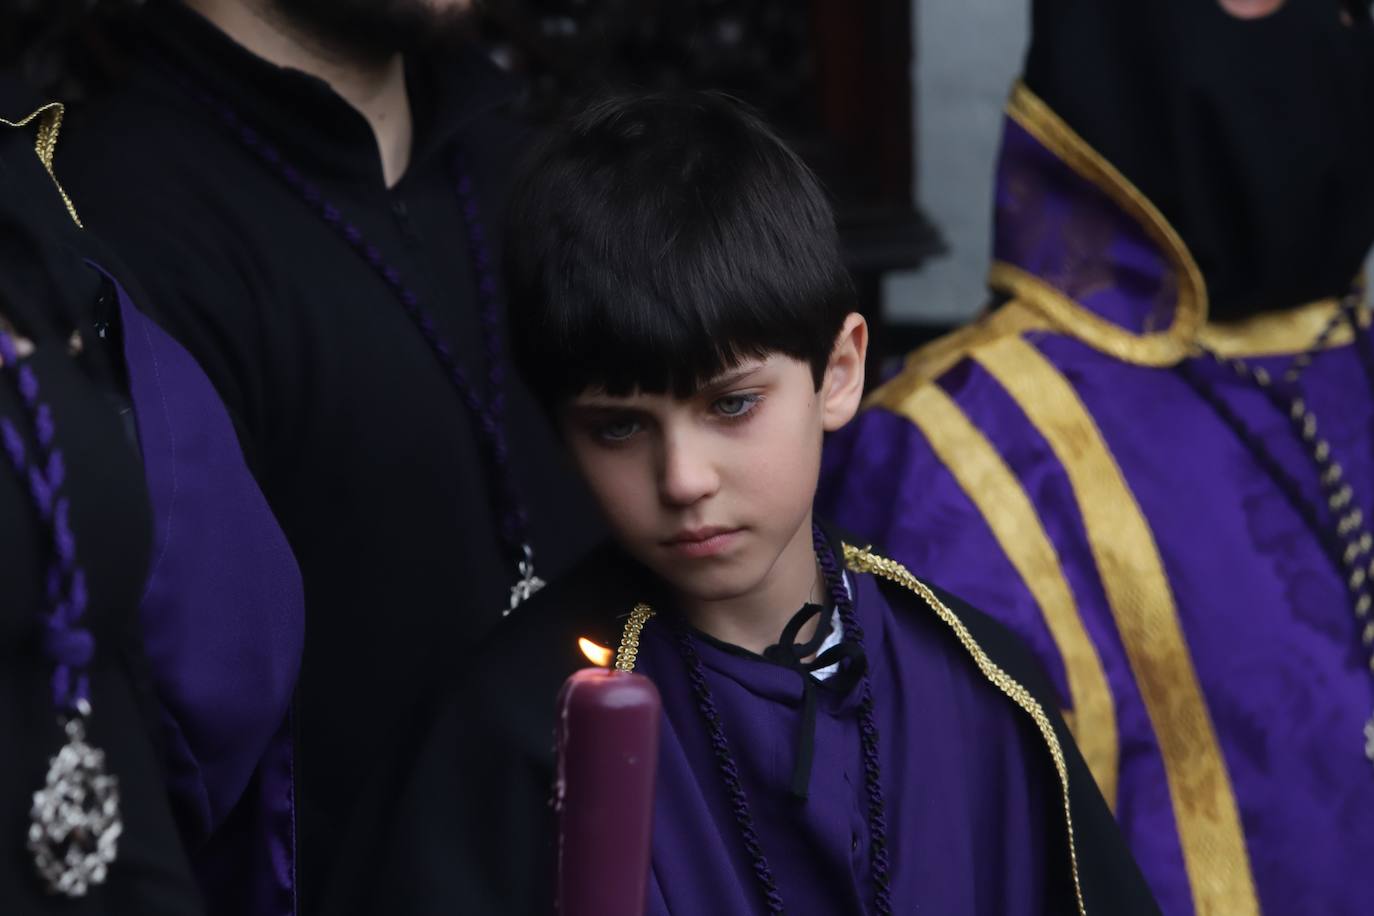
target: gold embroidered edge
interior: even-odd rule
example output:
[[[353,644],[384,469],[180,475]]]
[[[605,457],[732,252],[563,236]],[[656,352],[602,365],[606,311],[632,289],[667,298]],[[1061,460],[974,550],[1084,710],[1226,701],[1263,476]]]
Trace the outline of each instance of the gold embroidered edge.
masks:
[[[1208,299],[1203,275],[1183,240],[1157,207],[1102,155],[1095,150],[1019,79],[1014,85],[1006,107],[1007,115],[1083,178],[1111,198],[1128,215],[1138,222],[1167,258],[1179,283],[1173,323],[1167,331],[1155,334],[1138,335],[1098,317],[1061,293],[1061,301],[1048,300],[1034,303],[1049,308],[1056,323],[1068,329],[1088,315],[1097,320],[1086,325],[1093,336],[1103,338],[1104,345],[1130,353],[1129,340],[1145,340],[1145,356],[1156,361],[1163,356],[1156,351],[1190,346],[1208,317]],[[1173,341],[1169,346],[1149,341],[1162,337]],[[1001,288],[990,276],[990,286]],[[1120,342],[1108,343],[1119,336]]]
[[[1003,337],[1052,328],[1050,323],[1041,315],[1033,311],[1014,298],[994,311],[965,326],[928,343],[909,354],[900,373],[870,393],[864,401],[865,408],[880,407],[893,410],[922,387],[938,378],[976,349]]]
[[[998,381],[1049,443],[1069,479],[1101,581],[1163,763],[1179,841],[1196,911],[1200,914],[1257,915],[1260,910],[1234,790],[1184,634],[1174,597],[1153,532],[1095,422],[1067,379],[1030,342],[1008,338],[975,354],[981,365]]]
[[[998,261],[989,270],[988,283],[993,288],[1011,295],[1025,307],[1042,313],[1047,323],[1059,332],[1082,341],[1097,350],[1129,363],[1151,367],[1166,367],[1174,365],[1191,355],[1196,348],[1195,333],[1181,334],[1177,320],[1170,331],[1142,334],[1127,331],[1087,309],[1044,280],[1014,265]]]
[[[960,643],[973,659],[981,674],[1032,718],[1048,746],[1061,786],[1071,868],[1079,914],[1085,916],[1087,912],[1081,885],[1073,826],[1067,765],[1062,746],[1044,709],[1025,687],[998,666],[968,631],[961,619],[924,584],[899,563],[863,549],[844,543],[845,563],[852,571],[880,576],[916,594],[956,636]]]
[[[1084,758],[1110,808],[1115,810],[1119,765],[1118,730],[1114,701],[1100,656],[1083,623],[1057,553],[1027,493],[995,447],[939,385],[925,385],[893,409],[914,424],[979,513],[1038,606],[1064,666],[1074,717],[1065,714]]]
[[[1340,299],[1328,298],[1278,312],[1260,314],[1238,322],[1208,324],[1201,329],[1198,342],[1203,347],[1223,357],[1240,358],[1292,355],[1309,350],[1336,315],[1341,306]],[[1334,349],[1350,345],[1356,337],[1348,324],[1343,322],[1325,340],[1323,349]],[[1367,304],[1361,304],[1355,312],[1361,328],[1370,327],[1371,313]]]
[[[1124,361],[1147,366],[1170,366],[1196,352],[1198,343],[1227,357],[1256,357],[1294,354],[1315,340],[1340,301],[1330,298],[1232,323],[1209,323],[1209,307],[1204,277],[1180,235],[1150,200],[1021,81],[1015,82],[1007,104],[1007,115],[1081,176],[1110,197],[1143,228],[1164,253],[1180,283],[1174,323],[1164,332],[1136,334],[1100,317],[1049,284],[1005,262],[994,262],[989,273],[988,286],[1022,299],[1026,307],[1040,312],[1054,327]],[[1327,349],[1348,345],[1354,336],[1343,328],[1326,341]],[[1369,310],[1361,309],[1361,320],[1368,326]]]

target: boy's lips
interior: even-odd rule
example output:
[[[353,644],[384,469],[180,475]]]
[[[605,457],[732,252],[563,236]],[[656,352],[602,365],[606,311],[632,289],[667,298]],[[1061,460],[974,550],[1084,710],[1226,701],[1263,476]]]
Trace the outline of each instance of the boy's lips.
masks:
[[[734,543],[743,529],[717,526],[681,530],[662,544],[677,554],[691,558],[702,558],[716,555],[724,551]]]

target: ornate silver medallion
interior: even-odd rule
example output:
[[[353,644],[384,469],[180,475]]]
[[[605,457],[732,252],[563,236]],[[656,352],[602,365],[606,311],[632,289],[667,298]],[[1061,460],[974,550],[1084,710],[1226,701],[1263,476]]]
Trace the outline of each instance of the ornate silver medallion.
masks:
[[[523,545],[524,559],[518,564],[518,570],[521,578],[511,587],[510,603],[507,609],[503,611],[503,616],[508,615],[522,603],[530,598],[547,584],[534,573],[533,550],[529,544]]]
[[[85,742],[84,719],[90,708],[83,700],[78,714],[65,722],[67,741],[51,760],[44,788],[34,793],[27,847],[49,892],[69,897],[83,897],[92,886],[103,883],[117,855],[117,841],[122,831],[117,778],[105,772],[104,753]]]

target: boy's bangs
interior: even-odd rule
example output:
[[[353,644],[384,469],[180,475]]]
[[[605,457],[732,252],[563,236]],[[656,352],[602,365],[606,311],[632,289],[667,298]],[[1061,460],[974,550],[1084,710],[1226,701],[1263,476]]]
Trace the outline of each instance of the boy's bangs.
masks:
[[[694,327],[686,321],[677,326],[660,321],[650,328],[614,327],[610,322],[627,317],[623,310],[607,309],[604,316],[611,321],[595,323],[586,329],[591,339],[576,349],[587,356],[568,363],[568,375],[559,387],[565,394],[574,395],[593,390],[617,397],[638,393],[669,394],[679,398],[690,397],[713,380],[752,358],[762,358],[776,350],[760,344],[748,344],[727,333],[712,335],[699,324]]]
[[[633,244],[613,258],[581,259],[568,266],[570,273],[581,274],[568,283],[569,294],[549,316],[555,332],[546,339],[562,342],[546,357],[566,370],[556,386],[564,397],[596,389],[618,397],[638,391],[687,398],[716,378],[749,360],[779,353],[812,363],[815,370],[818,354],[827,358],[849,304],[848,276],[835,277],[824,269],[822,259],[805,259],[804,251],[766,258],[732,256],[720,238],[671,239],[672,253],[660,256]],[[831,321],[817,321],[818,303],[836,302]]]
[[[853,287],[839,255],[833,216],[821,188],[805,165],[749,111],[725,98],[692,93],[684,96],[613,99],[595,105],[550,138],[514,196],[505,265],[515,324],[512,341],[520,367],[541,400],[550,407],[591,389],[622,396],[637,391],[686,397],[746,360],[779,353],[809,363],[818,386],[837,336],[854,301]]]
[[[770,324],[761,309],[728,301],[704,299],[696,302],[667,301],[651,290],[607,289],[605,295],[620,297],[617,303],[603,298],[563,312],[565,348],[561,355],[568,374],[557,386],[566,397],[593,389],[618,397],[637,392],[689,397],[708,383],[746,361],[778,352],[800,357],[805,353],[796,331],[779,322]]]

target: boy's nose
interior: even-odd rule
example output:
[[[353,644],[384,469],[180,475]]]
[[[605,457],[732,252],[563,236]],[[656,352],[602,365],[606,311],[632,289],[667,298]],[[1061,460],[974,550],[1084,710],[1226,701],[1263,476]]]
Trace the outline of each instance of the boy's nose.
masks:
[[[660,492],[664,503],[674,506],[688,506],[715,493],[719,486],[720,478],[706,451],[688,435],[678,434],[664,437],[660,477]]]

